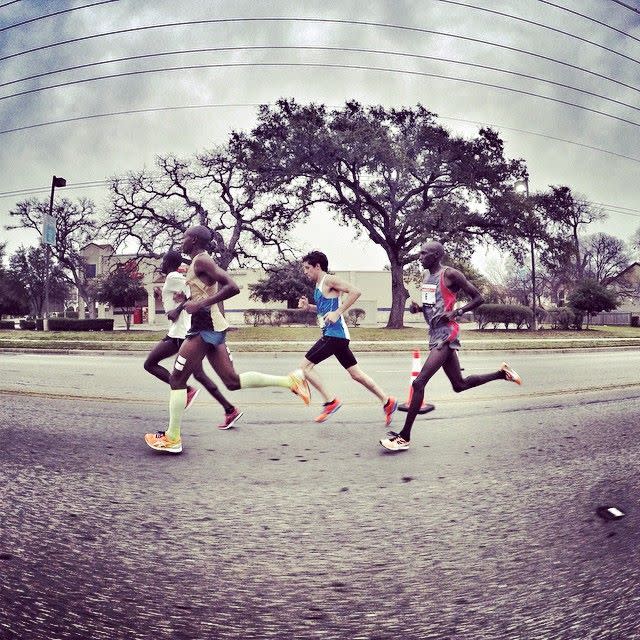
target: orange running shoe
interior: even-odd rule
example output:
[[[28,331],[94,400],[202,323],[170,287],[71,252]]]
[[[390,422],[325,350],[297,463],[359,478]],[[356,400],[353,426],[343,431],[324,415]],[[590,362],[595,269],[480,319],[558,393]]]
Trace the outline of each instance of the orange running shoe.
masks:
[[[398,404],[397,399],[391,396],[387,399],[387,403],[383,406],[383,410],[385,414],[385,423],[387,427],[391,424],[393,413],[397,410]]]
[[[341,401],[337,397],[335,399],[329,402],[323,404],[323,409],[322,413],[315,418],[315,422],[320,423],[326,421],[329,416],[334,413],[338,411],[342,405]]]
[[[155,450],[170,453],[177,454],[182,452],[182,443],[180,438],[174,441],[169,439],[163,431],[159,431],[154,434],[149,433],[145,434],[145,441],[149,447]]]
[[[522,380],[518,373],[513,369],[505,362],[503,362],[500,368],[500,371],[504,372],[505,378],[507,381],[511,381],[519,385],[522,385]]]
[[[311,392],[308,383],[305,378],[303,371],[301,369],[297,369],[289,374],[291,382],[290,388],[293,393],[301,397],[301,398],[306,405],[310,405]]]

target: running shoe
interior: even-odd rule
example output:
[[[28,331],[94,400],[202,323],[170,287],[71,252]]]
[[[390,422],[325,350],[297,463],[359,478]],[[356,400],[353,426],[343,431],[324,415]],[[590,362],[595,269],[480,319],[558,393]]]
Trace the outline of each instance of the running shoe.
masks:
[[[380,440],[380,444],[386,449],[392,451],[409,450],[409,442],[405,440],[397,433],[390,430],[387,434],[388,437]]]
[[[393,413],[397,410],[398,404],[397,399],[391,396],[388,399],[387,403],[383,406],[383,410],[385,414],[385,424],[387,427],[391,425]]]
[[[169,439],[166,435],[164,431],[159,431],[154,434],[149,433],[145,435],[145,442],[153,449],[159,451],[176,454],[182,452],[182,443],[180,438],[174,441]]]
[[[323,404],[323,408],[322,413],[315,418],[315,422],[320,423],[326,421],[329,416],[334,413],[338,411],[342,405],[341,401],[337,397],[335,399],[329,402]]]
[[[224,423],[218,425],[217,429],[223,430],[227,430],[233,427],[236,421],[241,417],[242,417],[243,413],[236,408],[234,408],[232,412],[228,414],[225,414],[225,419]]]
[[[193,403],[197,397],[200,392],[200,388],[187,387],[187,398],[185,406],[185,410],[189,408]]]
[[[505,378],[507,381],[511,381],[519,385],[522,385],[522,380],[518,373],[513,369],[505,362],[503,362],[500,368],[500,371],[504,372]]]
[[[289,374],[291,382],[291,386],[290,388],[293,393],[301,397],[301,398],[306,405],[310,405],[311,392],[308,383],[305,378],[303,371],[301,369],[297,369]]]

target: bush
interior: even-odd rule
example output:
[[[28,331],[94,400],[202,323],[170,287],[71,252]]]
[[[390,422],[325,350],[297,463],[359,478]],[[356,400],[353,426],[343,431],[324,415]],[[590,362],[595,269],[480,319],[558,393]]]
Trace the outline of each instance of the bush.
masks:
[[[272,324],[272,315],[273,311],[269,309],[247,309],[244,313],[244,320],[245,324],[251,324],[254,326]]]
[[[21,319],[19,323],[20,329],[27,330],[35,330],[36,328],[36,322],[35,320],[25,319]]]
[[[560,307],[550,309],[548,313],[551,323],[553,329],[568,330],[572,328],[581,328],[582,324],[582,314],[580,314],[574,309],[570,307]]]
[[[58,331],[113,331],[114,319],[82,319],[60,318],[49,318],[49,330]],[[38,328],[41,329],[42,325],[42,321],[38,319]]]
[[[0,320],[0,329],[4,330],[11,329],[15,329],[15,321],[13,320]]]
[[[305,311],[298,309],[247,309],[244,313],[244,320],[246,324],[252,324],[253,326],[266,325],[279,326],[285,324],[303,324],[307,326],[316,324],[316,313]]]
[[[282,309],[275,311],[272,320],[272,324],[279,326],[285,324],[303,324],[306,326],[315,325],[317,322],[317,316],[315,312],[305,311],[298,309]]]
[[[352,308],[347,311],[346,315],[346,319],[347,323],[353,327],[358,327],[360,322],[366,315],[365,309],[357,308]]]
[[[481,304],[474,312],[474,316],[478,324],[479,329],[485,329],[487,325],[492,324],[495,330],[500,323],[504,325],[505,329],[509,329],[509,324],[514,324],[518,330],[525,326],[530,327],[532,323],[533,313],[531,309],[522,305],[502,304]]]

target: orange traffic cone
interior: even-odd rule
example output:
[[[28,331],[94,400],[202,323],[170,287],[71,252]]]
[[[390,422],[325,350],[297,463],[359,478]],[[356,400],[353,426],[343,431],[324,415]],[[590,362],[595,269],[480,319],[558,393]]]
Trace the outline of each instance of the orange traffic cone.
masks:
[[[409,395],[406,403],[398,406],[399,411],[407,412],[411,403],[413,395],[413,381],[419,374],[422,367],[419,350],[413,350],[412,361],[412,368],[410,380]],[[419,414],[425,414],[435,409],[435,405],[424,403],[418,411]]]

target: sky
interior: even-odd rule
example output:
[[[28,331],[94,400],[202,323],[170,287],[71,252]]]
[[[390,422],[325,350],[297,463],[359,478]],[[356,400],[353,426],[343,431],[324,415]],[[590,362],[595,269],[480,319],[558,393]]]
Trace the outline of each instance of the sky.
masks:
[[[105,187],[81,185],[153,166],[155,156],[170,153],[186,157],[225,142],[231,130],[249,129],[255,121],[256,105],[286,97],[338,106],[351,99],[391,107],[425,105],[453,132],[473,137],[482,124],[492,126],[502,134],[507,157],[524,159],[529,167],[531,192],[562,184],[605,208],[609,218],[591,231],[606,231],[627,241],[640,224],[640,8],[639,0],[460,0],[295,0],[156,0],[147,3],[136,0],[0,0],[0,241],[8,243],[8,250],[38,242],[32,232],[4,230],[17,201],[32,195],[47,199],[53,174],[67,178],[66,198],[91,197],[101,212],[109,205]],[[301,251],[319,248],[327,253],[332,269],[382,269],[387,262],[383,250],[338,225],[320,210],[292,232]],[[34,75],[126,57],[215,47],[224,50],[165,55],[104,64],[27,79]],[[216,65],[207,68],[141,73],[132,72],[192,65]],[[492,254],[479,249],[475,259],[480,265]],[[75,81],[125,73],[130,75],[80,82]],[[213,22],[185,25],[175,23],[204,20]],[[16,95],[56,84],[64,86]],[[79,38],[83,40],[55,46],[48,45]],[[88,37],[127,29],[126,33]]]

